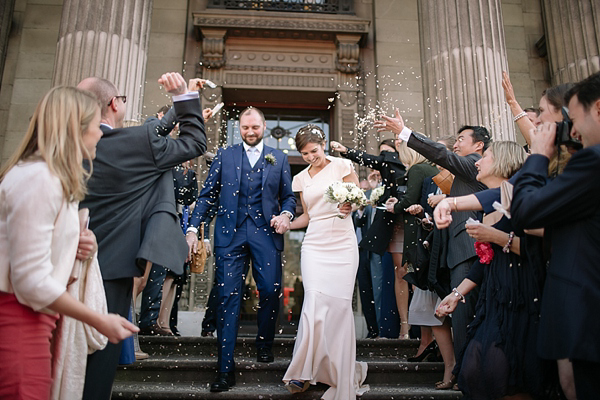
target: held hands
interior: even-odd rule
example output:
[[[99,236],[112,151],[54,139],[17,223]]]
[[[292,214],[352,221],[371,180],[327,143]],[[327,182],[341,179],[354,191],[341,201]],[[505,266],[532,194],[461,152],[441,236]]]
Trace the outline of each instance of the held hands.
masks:
[[[446,198],[446,195],[444,194],[438,194],[440,195],[435,195],[429,196],[428,200],[427,201],[430,207],[434,208],[438,205],[440,201]]]
[[[423,207],[419,204],[414,204],[410,206],[405,210],[410,214],[413,215],[419,215],[423,213],[424,211]]]
[[[531,154],[540,154],[550,158],[553,156],[556,151],[555,141],[556,133],[556,124],[554,123],[547,122],[540,125],[535,129],[530,129],[531,143]]]
[[[288,215],[284,214],[276,216],[273,216],[270,222],[270,226],[274,228],[276,233],[280,234],[284,234],[286,232],[290,229],[290,219]]]
[[[196,253],[198,248],[198,240],[197,235],[194,231],[190,231],[186,233],[186,241],[188,245],[189,249],[188,250],[188,257],[186,258],[186,262],[190,261],[192,256],[192,253]]]
[[[96,252],[98,248],[96,238],[93,232],[89,229],[84,229],[80,234],[78,247],[76,257],[77,260],[84,261],[89,260]]]
[[[439,305],[435,311],[435,315],[439,317],[443,317],[448,315],[452,313],[456,308],[459,302],[459,297],[455,296],[454,293],[451,293],[445,297]]]
[[[394,207],[395,205],[398,201],[398,199],[394,197],[390,197],[385,203],[386,211],[391,213],[395,213],[394,211]]]
[[[434,210],[434,218],[436,225],[438,229],[442,229],[446,228],[450,225],[452,221],[451,209],[450,202],[446,199],[442,199],[438,204]]]
[[[185,81],[183,77],[177,71],[172,73],[165,73],[158,79],[158,83],[163,86],[165,90],[172,95],[181,95],[187,93],[188,89]]]
[[[345,153],[349,150],[347,148],[340,143],[335,141],[331,141],[330,144],[330,145],[332,149],[341,153]]]
[[[382,115],[382,119],[375,121],[374,126],[377,130],[377,132],[390,131],[394,133],[395,135],[399,135],[405,126],[403,120],[401,116],[398,107],[395,110],[395,117],[389,117],[385,115]]]
[[[99,323],[95,327],[100,333],[106,336],[111,343],[116,344],[139,331],[139,328],[124,318],[116,314],[105,314],[100,317]]]

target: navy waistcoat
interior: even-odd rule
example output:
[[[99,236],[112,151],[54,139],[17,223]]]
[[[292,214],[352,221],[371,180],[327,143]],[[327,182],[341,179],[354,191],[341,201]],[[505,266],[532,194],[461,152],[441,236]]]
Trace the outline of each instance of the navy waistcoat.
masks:
[[[262,208],[262,179],[264,167],[264,157],[260,156],[254,167],[251,167],[245,150],[243,156],[240,179],[240,188],[237,214],[236,227],[239,227],[249,216],[258,228],[268,223],[263,213]]]

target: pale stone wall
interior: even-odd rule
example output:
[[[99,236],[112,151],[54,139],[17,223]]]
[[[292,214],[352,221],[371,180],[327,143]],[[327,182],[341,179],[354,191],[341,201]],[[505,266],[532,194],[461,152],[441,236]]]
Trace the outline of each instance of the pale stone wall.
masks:
[[[530,107],[537,107],[543,90],[549,86],[549,73],[547,60],[539,56],[536,48],[536,44],[544,34],[544,29],[542,19],[542,12],[540,0],[502,0],[502,6],[505,35],[505,41],[508,55],[509,73],[518,102],[523,108]],[[521,135],[517,134],[517,141],[524,142]],[[507,106],[506,112],[511,113]]]
[[[27,128],[29,120],[40,98],[52,86],[53,69],[63,1],[59,0],[17,0],[15,4],[11,33],[9,37],[5,66],[0,89],[0,148],[1,162],[5,161],[19,144]]]
[[[155,114],[161,106],[171,103],[171,99],[160,87],[157,82],[158,78],[165,72],[182,72],[185,67],[184,62],[184,54],[186,38],[186,23],[188,16],[188,0],[153,0],[149,45],[147,55],[147,64],[144,100],[142,112],[142,118]]]
[[[382,109],[389,115],[393,115],[394,108],[398,107],[407,125],[416,130],[422,132],[424,128],[423,93],[421,74],[418,4],[417,0],[375,0],[374,5],[375,44],[377,84],[377,98]]]

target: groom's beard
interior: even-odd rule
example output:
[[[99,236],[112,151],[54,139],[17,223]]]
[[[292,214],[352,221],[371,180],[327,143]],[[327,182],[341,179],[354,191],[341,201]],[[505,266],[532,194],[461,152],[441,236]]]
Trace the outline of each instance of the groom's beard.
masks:
[[[247,144],[249,146],[254,147],[258,145],[263,139],[263,136],[262,136],[259,138],[253,137],[252,139],[256,140],[253,142],[248,141],[246,138],[242,138],[243,142]]]

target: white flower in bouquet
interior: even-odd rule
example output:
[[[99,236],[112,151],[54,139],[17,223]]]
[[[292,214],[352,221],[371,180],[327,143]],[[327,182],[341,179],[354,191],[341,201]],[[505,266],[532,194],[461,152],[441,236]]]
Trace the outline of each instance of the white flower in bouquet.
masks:
[[[371,205],[376,205],[379,200],[383,194],[385,190],[385,186],[379,186],[371,191],[369,201]]]
[[[353,183],[345,182],[334,182],[325,190],[324,199],[330,203],[352,203],[361,206],[366,205],[367,201],[363,191]]]

